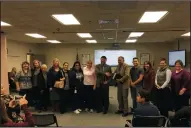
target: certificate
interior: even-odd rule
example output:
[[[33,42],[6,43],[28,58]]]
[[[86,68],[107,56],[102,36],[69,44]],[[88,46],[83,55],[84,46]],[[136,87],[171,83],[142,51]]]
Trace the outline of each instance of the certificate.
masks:
[[[141,53],[140,56],[141,65],[143,65],[145,61],[150,61],[150,54],[148,53]]]

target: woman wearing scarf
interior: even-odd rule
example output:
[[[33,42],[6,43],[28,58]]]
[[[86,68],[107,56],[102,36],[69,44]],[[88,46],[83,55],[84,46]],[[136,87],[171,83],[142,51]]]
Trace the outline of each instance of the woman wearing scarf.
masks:
[[[60,81],[61,77],[60,76],[60,72],[62,69],[59,65],[59,61],[56,57],[53,61],[53,65],[49,70],[47,76],[47,84],[50,91],[50,100],[52,104],[53,110],[54,111],[58,111],[58,103],[60,99],[59,96],[59,89],[54,87],[56,81]]]
[[[166,63],[166,58],[165,60],[164,58],[160,60],[160,65],[158,70],[157,71],[155,79],[156,95],[156,104],[160,111],[161,115],[163,115],[167,117],[168,117],[168,112],[171,108],[171,95],[170,86],[171,76],[172,72],[171,71],[168,67]]]

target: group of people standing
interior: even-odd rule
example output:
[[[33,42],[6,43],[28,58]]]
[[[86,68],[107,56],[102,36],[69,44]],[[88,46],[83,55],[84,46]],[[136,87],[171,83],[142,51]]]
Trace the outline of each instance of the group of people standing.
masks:
[[[40,111],[47,110],[48,105],[50,100],[51,102],[53,111],[57,111],[59,110],[62,114],[68,111],[68,108],[70,108],[78,115],[83,109],[90,112],[97,111],[97,113],[103,112],[103,114],[107,114],[109,107],[109,86],[113,84],[112,81],[115,81],[117,88],[117,96],[119,108],[115,114],[122,114],[123,117],[129,115],[128,96],[129,89],[131,89],[131,96],[133,101],[133,105],[132,112],[136,109],[138,105],[137,100],[138,92],[142,89],[147,90],[150,94],[150,98],[153,103],[158,107],[162,115],[168,116],[168,111],[172,109],[178,110],[184,106],[188,106],[189,102],[190,94],[190,77],[188,72],[183,69],[183,65],[182,61],[178,60],[175,63],[175,71],[171,72],[171,71],[167,64],[165,59],[161,59],[159,68],[156,72],[152,67],[151,63],[147,61],[144,64],[144,68],[140,67],[138,58],[133,58],[133,66],[131,69],[125,62],[124,57],[120,56],[118,59],[118,64],[116,69],[113,73],[110,66],[106,64],[107,59],[104,55],[100,59],[100,64],[93,66],[92,61],[88,61],[85,67],[81,67],[80,62],[76,61],[71,69],[69,69],[69,62],[64,62],[62,68],[58,59],[54,59],[52,67],[48,70],[46,65],[40,65],[40,61],[34,60],[32,69],[30,68],[30,64],[26,61],[22,63],[22,70],[14,75],[11,76],[11,80],[13,78],[16,84],[16,89],[20,95],[26,95],[27,100],[29,101],[29,105],[35,105],[35,108]],[[58,82],[63,83],[63,87],[61,88],[54,85]]]
[[[144,66],[143,70],[139,65],[139,61],[137,57],[133,59],[133,64],[134,66],[130,69],[130,73],[129,74],[131,78],[130,81],[131,95],[133,102],[133,109],[132,111],[136,109],[138,104],[137,105],[136,98],[139,94],[137,93],[142,89],[146,90],[151,93],[150,94],[150,100],[151,100],[153,104],[157,106],[161,114],[167,117],[168,117],[168,111],[173,110],[177,111],[181,109],[181,108],[185,106],[189,106],[190,90],[191,83],[190,80],[190,74],[185,69],[184,71],[183,63],[180,59],[175,62],[175,69],[173,72],[168,66],[165,58],[162,58],[160,61],[159,67],[157,71],[154,70],[150,62],[144,62]]]
[[[52,107],[53,111],[60,111],[63,115],[70,107],[78,115],[84,108],[86,112],[87,111],[92,112],[96,109],[98,113],[100,112],[107,113],[109,105],[109,82],[111,74],[111,68],[106,66],[101,69],[99,65],[95,68],[92,63],[92,61],[88,61],[86,67],[82,68],[80,62],[76,61],[73,66],[69,71],[69,62],[64,62],[62,68],[58,59],[54,59],[52,67],[48,70],[46,64],[40,65],[40,61],[36,60],[33,61],[33,66],[30,67],[30,65],[27,61],[23,62],[21,66],[22,70],[18,72],[15,71],[10,73],[9,78],[11,83],[15,83],[17,92],[19,92],[19,95],[25,95],[26,93],[26,98],[29,102],[28,106],[35,106],[35,109],[41,111],[46,111],[50,100]],[[54,86],[58,82],[63,82],[64,86],[62,88]],[[102,69],[107,72],[106,77],[102,70]],[[103,64],[106,58],[102,57]],[[104,86],[101,85],[104,84]]]

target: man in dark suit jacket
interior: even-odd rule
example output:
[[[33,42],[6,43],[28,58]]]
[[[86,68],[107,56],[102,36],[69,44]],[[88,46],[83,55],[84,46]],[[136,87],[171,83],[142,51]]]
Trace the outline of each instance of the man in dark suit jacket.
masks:
[[[111,83],[109,83],[111,79],[111,72],[112,74],[111,68],[110,66],[106,64],[107,58],[104,56],[102,56],[101,59],[101,64],[96,65],[96,77],[97,75],[96,82],[96,105],[97,113],[102,112],[103,110],[103,114],[106,114],[108,110],[109,106],[109,84]]]
[[[137,102],[141,104],[136,108],[134,112],[134,116],[160,116],[160,112],[159,112],[158,108],[149,101],[149,95],[150,95],[148,91],[143,89],[139,91],[137,98]]]

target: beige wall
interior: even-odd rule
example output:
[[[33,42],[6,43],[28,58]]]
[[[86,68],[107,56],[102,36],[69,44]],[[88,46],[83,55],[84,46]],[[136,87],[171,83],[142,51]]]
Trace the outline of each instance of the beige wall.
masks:
[[[91,60],[94,60],[94,50],[107,48],[111,48],[111,44],[55,44],[50,44],[46,45],[40,45],[41,49],[45,50],[43,51],[46,56],[46,61],[49,67],[52,65],[52,61],[55,57],[60,59],[61,63],[62,63],[65,61],[69,62],[71,68],[76,58],[76,50],[78,47],[79,51],[79,56],[82,54],[90,54],[91,56]],[[155,69],[158,65],[159,61],[161,57],[164,57],[168,59],[168,51],[174,49],[174,44],[172,43],[168,44],[160,43],[153,43],[155,44],[150,43],[146,44],[145,43],[143,44],[121,44],[121,47],[122,49],[135,50],[133,49],[137,50],[137,56],[140,57],[140,53],[150,53],[151,57],[151,61],[154,61],[155,65]]]
[[[37,54],[43,54],[47,57],[45,59],[48,66],[49,68],[52,64],[53,57],[54,58],[59,58],[61,62],[62,63],[66,61],[69,62],[71,68],[76,58],[77,48],[78,48],[79,53],[79,57],[83,54],[90,54],[91,60],[94,60],[94,50],[100,49],[111,48],[111,44],[35,44],[21,43],[13,42],[8,40],[8,53],[9,51],[8,60],[8,70],[10,71],[13,66],[16,66],[19,70],[21,62],[26,60],[26,53],[28,53],[30,48],[32,51],[32,53]],[[142,44],[121,44],[121,48],[130,50],[133,49],[137,50],[137,56],[140,57],[140,53],[150,53],[152,63],[154,60],[155,68],[158,66],[160,58],[164,57],[168,59],[168,51],[177,49],[177,44],[175,43],[146,43]],[[187,55],[186,59],[187,63],[187,68],[190,61],[190,54],[189,56],[190,50],[190,45],[188,41],[186,42],[181,42],[180,45],[180,49],[187,49]],[[19,57],[14,57],[14,56],[18,56]]]
[[[7,41],[8,54],[7,58],[8,62],[8,71],[11,71],[12,67],[16,67],[19,71],[21,68],[21,63],[24,61],[26,61],[26,54],[29,53],[29,49],[30,51],[31,49],[32,53],[39,53],[39,49],[36,44],[20,43],[12,41],[7,40],[9,41]]]

